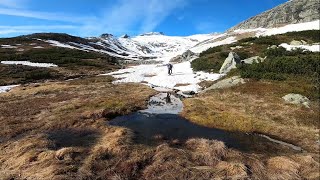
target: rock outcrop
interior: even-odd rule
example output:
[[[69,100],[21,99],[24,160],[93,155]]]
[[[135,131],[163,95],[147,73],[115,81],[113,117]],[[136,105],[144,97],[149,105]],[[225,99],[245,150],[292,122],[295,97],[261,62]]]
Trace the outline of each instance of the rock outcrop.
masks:
[[[300,41],[294,40],[290,42],[290,45],[297,46],[303,45],[307,45],[307,42],[303,40]]]
[[[303,105],[308,108],[310,107],[310,100],[306,97],[299,94],[287,94],[286,96],[282,97],[286,102],[293,104],[299,105]]]
[[[265,59],[266,58],[262,58],[258,56],[255,56],[253,57],[242,60],[241,59],[241,63],[250,64],[256,63],[260,63],[264,61]]]
[[[120,37],[122,38],[129,38],[131,37],[127,34],[125,34]]]
[[[229,88],[235,86],[240,85],[245,83],[245,80],[239,76],[233,76],[233,77],[221,80],[222,81],[219,81],[208,88],[207,88],[200,93],[202,93],[210,90],[221,89]]]
[[[192,60],[199,57],[199,54],[193,52],[189,50],[188,50],[181,55],[179,55],[175,57],[170,60],[172,62],[178,62],[178,63]]]
[[[241,60],[239,56],[234,52],[230,52],[229,55],[224,62],[221,68],[220,69],[220,74],[225,74],[227,73],[232,69],[236,68],[236,65],[242,62],[241,61]]]
[[[282,26],[289,24],[294,24],[314,21],[319,19],[320,15],[319,16],[320,6],[320,0],[291,0],[270,10],[249,19],[235,26],[228,30],[228,33],[238,29],[253,29],[262,27],[263,28],[272,28]]]

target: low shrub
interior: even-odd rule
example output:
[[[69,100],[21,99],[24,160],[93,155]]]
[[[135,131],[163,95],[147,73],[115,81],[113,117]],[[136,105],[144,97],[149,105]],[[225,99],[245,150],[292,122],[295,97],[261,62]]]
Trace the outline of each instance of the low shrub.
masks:
[[[253,63],[252,65],[244,64],[238,66],[241,76],[245,78],[265,79],[278,80],[285,80],[287,74],[290,75],[315,76],[317,76],[320,72],[319,55],[315,53],[307,54],[301,54],[298,56],[290,56],[270,57],[261,63]]]
[[[215,46],[217,47],[212,47],[207,50],[202,52],[201,54],[200,52],[200,56],[204,56],[208,54],[212,54],[217,52],[221,52],[223,48],[221,47],[223,46]]]

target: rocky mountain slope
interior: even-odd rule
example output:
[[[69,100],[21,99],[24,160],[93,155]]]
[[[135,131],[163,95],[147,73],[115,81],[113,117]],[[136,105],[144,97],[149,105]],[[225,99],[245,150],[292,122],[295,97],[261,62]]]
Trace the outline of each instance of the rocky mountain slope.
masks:
[[[267,28],[271,28],[278,27],[290,24],[294,24],[314,21],[319,19],[320,13],[319,15],[320,7],[320,1],[316,0],[292,0],[288,2],[280,5],[259,15],[253,17],[231,28],[228,32],[231,32],[238,29],[246,29]]]
[[[173,58],[183,54],[189,50],[194,53],[200,53],[212,47],[233,43],[244,38],[258,36],[266,36],[294,31],[319,30],[319,9],[320,5],[318,0],[292,0],[261,14],[254,17],[232,28],[224,33],[203,34],[188,36],[167,36],[160,32],[151,32],[132,37],[128,35],[117,37],[110,34],[103,34],[98,37],[85,38],[77,37],[65,34],[59,34],[45,33],[35,34],[13,38],[1,39],[0,43],[2,51],[19,54],[32,50],[37,50],[46,49],[52,47],[57,47],[96,53],[113,57],[119,61],[127,61],[131,62],[136,61],[140,63],[147,63],[156,61],[164,62],[168,62]],[[185,61],[186,59],[180,60]]]

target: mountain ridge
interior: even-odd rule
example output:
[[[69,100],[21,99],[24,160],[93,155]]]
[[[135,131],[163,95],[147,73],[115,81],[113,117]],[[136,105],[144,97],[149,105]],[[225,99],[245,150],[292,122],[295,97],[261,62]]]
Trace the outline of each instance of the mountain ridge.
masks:
[[[294,24],[314,21],[319,19],[320,15],[319,13],[320,9],[320,2],[317,0],[292,0],[287,2],[259,14],[250,18],[227,30],[227,32],[231,32],[238,29],[245,29],[268,28],[273,28],[290,24]]]

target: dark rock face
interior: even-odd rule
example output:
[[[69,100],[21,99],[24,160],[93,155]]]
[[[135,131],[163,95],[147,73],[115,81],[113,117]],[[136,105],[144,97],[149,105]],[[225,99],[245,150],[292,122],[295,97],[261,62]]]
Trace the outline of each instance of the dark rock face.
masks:
[[[112,34],[106,33],[104,34],[103,34],[99,37],[103,38],[107,38],[114,37]]]
[[[188,50],[181,55],[179,55],[171,59],[171,62],[182,62],[189,61],[198,57],[200,55],[189,50]]]
[[[129,38],[131,37],[127,34],[126,34],[122,36],[120,37],[122,38]]]
[[[235,26],[228,30],[229,33],[237,29],[253,29],[261,27],[266,28],[270,28],[282,26],[289,24],[293,24],[314,21],[320,18],[320,0],[291,0],[272,9],[261,14],[251,18]]]

